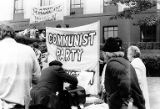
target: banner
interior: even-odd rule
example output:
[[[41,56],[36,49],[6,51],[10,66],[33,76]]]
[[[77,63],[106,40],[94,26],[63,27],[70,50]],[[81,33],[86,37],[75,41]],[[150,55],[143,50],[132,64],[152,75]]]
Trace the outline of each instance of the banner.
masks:
[[[62,62],[63,64],[63,68],[66,69],[69,74],[77,76],[79,79],[79,85],[85,86],[86,92],[92,94],[98,94],[99,72],[98,70],[99,68],[98,64],[99,60],[99,48],[100,44],[99,39],[100,38],[99,31],[99,21],[94,23],[78,27],[72,28],[56,28],[46,27],[46,43],[49,54],[48,59],[49,62],[53,60],[57,60]],[[80,77],[79,77],[78,76],[82,76]],[[85,77],[86,79],[83,78]]]
[[[38,7],[38,8],[36,7],[32,9],[32,15],[31,13],[30,23],[37,23],[41,21],[52,21],[59,20],[63,20],[63,15],[64,9],[63,5],[59,4],[60,5],[54,5],[46,6]]]

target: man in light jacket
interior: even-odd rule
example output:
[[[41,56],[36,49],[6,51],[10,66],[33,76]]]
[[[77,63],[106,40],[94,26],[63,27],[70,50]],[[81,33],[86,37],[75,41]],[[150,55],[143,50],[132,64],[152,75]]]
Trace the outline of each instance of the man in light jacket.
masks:
[[[14,38],[15,36],[14,30],[9,26],[5,25],[0,25],[0,38],[1,36],[0,47],[1,52],[0,55],[0,109],[2,109],[19,108],[17,107],[24,108],[29,104],[30,96],[30,90],[32,82],[32,81],[36,82],[40,76],[41,74],[40,67],[37,60],[36,56],[32,48],[29,46],[22,44],[16,42]]]

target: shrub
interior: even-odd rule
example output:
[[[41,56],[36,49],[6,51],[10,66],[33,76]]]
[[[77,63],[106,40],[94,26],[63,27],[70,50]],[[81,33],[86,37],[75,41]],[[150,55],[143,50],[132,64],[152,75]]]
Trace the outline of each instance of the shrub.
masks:
[[[151,55],[146,54],[141,57],[146,67],[147,72],[147,76],[157,76],[155,77],[160,76],[160,55],[156,55],[150,54]]]
[[[130,45],[134,45],[138,46],[141,50],[145,50],[152,49],[150,50],[155,49],[160,49],[160,42],[124,42],[123,45],[124,50],[125,49],[129,47]]]

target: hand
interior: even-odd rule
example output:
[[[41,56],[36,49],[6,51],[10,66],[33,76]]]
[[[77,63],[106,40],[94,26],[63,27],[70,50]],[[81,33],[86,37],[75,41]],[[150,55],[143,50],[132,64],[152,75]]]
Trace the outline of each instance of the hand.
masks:
[[[65,86],[66,90],[71,90],[76,89],[77,85],[71,85],[73,84],[69,85],[70,86],[66,87]]]

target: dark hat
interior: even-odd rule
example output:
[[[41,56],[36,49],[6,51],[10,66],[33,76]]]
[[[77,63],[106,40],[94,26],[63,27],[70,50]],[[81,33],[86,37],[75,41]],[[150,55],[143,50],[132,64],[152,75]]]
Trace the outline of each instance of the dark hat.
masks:
[[[51,61],[49,64],[49,66],[55,65],[62,66],[63,65],[60,61],[54,60],[55,61]]]
[[[102,50],[106,52],[114,52],[121,51],[122,47],[122,40],[118,37],[111,37],[107,39],[104,45]]]

